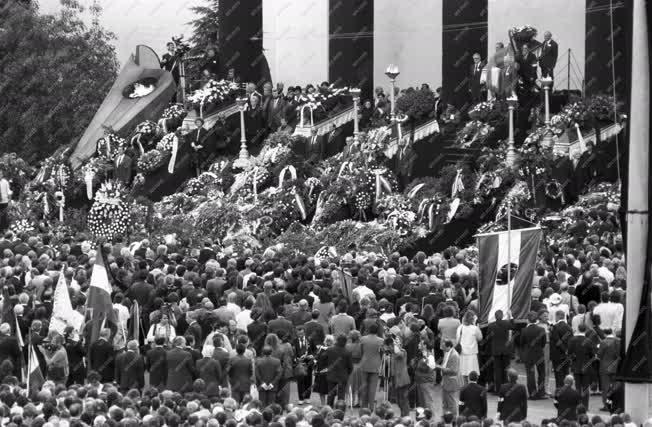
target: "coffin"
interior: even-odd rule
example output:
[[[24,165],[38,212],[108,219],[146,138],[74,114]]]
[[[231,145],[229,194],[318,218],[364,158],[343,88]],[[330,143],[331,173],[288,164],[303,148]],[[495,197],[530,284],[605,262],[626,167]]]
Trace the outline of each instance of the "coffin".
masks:
[[[78,142],[70,158],[71,165],[75,170],[85,161],[94,155],[98,139],[104,136],[107,131],[114,132],[122,136],[127,136],[137,124],[145,120],[157,120],[176,92],[176,85],[171,74],[165,70],[161,69],[158,55],[150,48],[143,45],[137,45],[135,54],[131,56],[124,66],[104,100],[84,133]],[[130,97],[136,85],[154,86],[154,90],[146,95],[134,98]]]

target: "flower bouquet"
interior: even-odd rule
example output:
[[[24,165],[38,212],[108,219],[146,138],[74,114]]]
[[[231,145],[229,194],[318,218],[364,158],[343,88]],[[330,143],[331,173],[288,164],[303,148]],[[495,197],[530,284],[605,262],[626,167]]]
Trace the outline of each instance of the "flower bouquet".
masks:
[[[91,207],[88,217],[88,227],[92,234],[98,238],[103,238],[108,240],[112,240],[118,236],[125,235],[130,224],[130,210],[124,201],[127,192],[121,182],[111,180],[102,184],[95,196],[95,201]]]
[[[158,169],[162,166],[167,162],[169,156],[169,152],[165,151],[159,151],[158,149],[154,149],[145,153],[138,159],[137,164],[137,168],[138,172],[145,175],[150,173]]]
[[[184,119],[187,115],[187,112],[181,104],[173,104],[165,109],[162,114],[161,118],[165,120],[169,120],[180,121]]]
[[[486,121],[494,108],[494,101],[485,101],[477,104],[472,107],[468,112],[469,117],[473,120]]]
[[[195,92],[187,98],[193,105],[194,108],[201,112],[208,106],[218,105],[223,103],[226,101],[233,101],[236,93],[239,88],[238,84],[230,81],[222,80],[218,81],[214,80],[209,80],[203,87],[195,91]]]
[[[463,128],[459,130],[456,136],[456,143],[462,147],[466,148],[474,146],[474,145],[483,144],[494,130],[489,124],[479,120],[474,120],[467,122]]]
[[[120,150],[126,148],[126,140],[116,134],[111,132],[106,135],[98,140],[97,143],[96,153],[101,159],[105,161],[112,162],[115,158]]]
[[[70,184],[71,180],[71,170],[69,166],[65,164],[61,163],[54,168],[52,177],[55,181],[56,186],[61,189],[66,188]]]
[[[18,236],[24,233],[30,233],[35,230],[34,226],[28,219],[23,218],[19,219],[11,223],[10,229],[14,234],[14,235]]]
[[[173,149],[173,145],[174,139],[177,136],[173,133],[168,133],[157,143],[156,148],[158,151],[171,153]]]
[[[203,182],[198,178],[191,178],[186,184],[183,192],[189,196],[194,196],[200,194],[206,188]]]
[[[416,214],[409,210],[394,210],[388,215],[387,219],[387,223],[402,236],[409,234],[412,229],[416,219]]]
[[[528,25],[522,26],[516,26],[511,28],[510,32],[515,41],[523,43],[529,42],[536,37],[538,33],[537,29],[533,27]]]

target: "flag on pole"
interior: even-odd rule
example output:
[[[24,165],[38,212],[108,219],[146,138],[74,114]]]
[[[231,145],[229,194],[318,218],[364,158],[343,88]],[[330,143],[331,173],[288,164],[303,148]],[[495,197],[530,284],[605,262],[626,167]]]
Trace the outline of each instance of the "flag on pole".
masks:
[[[67,325],[73,325],[76,323],[73,308],[71,302],[67,284],[64,275],[64,271],[63,267],[59,274],[57,285],[54,292],[53,303],[52,316],[49,329],[50,331],[54,330],[63,336]]]
[[[16,334],[18,342],[21,352],[22,352],[25,345],[24,341],[18,320],[17,316],[14,315],[15,322]]]
[[[28,352],[29,354],[28,365],[27,384],[27,388],[30,396],[35,396],[40,390],[45,381],[40,366],[37,355],[33,349],[33,347],[30,343]]]
[[[111,299],[111,294],[112,290],[109,281],[106,268],[104,263],[101,244],[97,249],[97,253],[91,276],[87,299],[87,306],[90,310],[91,314],[91,343],[98,339],[101,325],[106,325],[106,322],[117,323]]]
[[[132,308],[132,331],[131,335],[133,340],[139,341],[140,335],[140,310],[138,302],[134,301]]]
[[[523,229],[476,235],[479,254],[479,297],[480,311],[479,320],[481,324],[495,321],[495,312],[500,309],[504,313],[511,309],[512,319],[525,319],[530,309],[531,295],[531,288],[539,245],[542,234],[540,227]]]

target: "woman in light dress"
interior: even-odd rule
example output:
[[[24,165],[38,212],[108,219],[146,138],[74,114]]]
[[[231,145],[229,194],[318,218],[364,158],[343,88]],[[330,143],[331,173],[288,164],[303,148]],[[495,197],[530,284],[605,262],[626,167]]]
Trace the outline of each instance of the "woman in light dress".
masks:
[[[482,333],[479,328],[475,324],[476,319],[474,312],[468,311],[464,315],[462,324],[457,328],[457,341],[461,348],[460,357],[460,375],[465,385],[468,381],[468,375],[473,371],[479,373],[478,348],[478,344],[483,338]]]

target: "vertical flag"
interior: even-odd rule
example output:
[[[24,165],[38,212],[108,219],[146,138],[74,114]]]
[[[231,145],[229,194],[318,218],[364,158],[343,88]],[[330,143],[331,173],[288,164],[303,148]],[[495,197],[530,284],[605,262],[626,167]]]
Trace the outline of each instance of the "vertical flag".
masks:
[[[504,313],[511,309],[512,319],[525,319],[530,309],[531,296],[531,288],[539,245],[541,238],[541,228],[533,228],[483,234],[477,236],[479,255],[479,294],[480,312],[479,319],[481,323],[493,322],[496,311],[501,309]],[[508,267],[510,271],[510,279],[508,284],[507,275]]]
[[[91,309],[91,342],[95,341],[99,336],[100,326],[108,322],[117,323],[116,317],[114,313],[111,297],[112,292],[103,258],[102,250],[102,246],[98,244],[96,257],[91,276],[87,299],[87,308]]]
[[[41,371],[37,355],[36,354],[30,342],[28,353],[28,365],[27,384],[27,388],[30,396],[35,396],[40,390],[45,381],[45,380]]]
[[[49,328],[51,332],[53,329],[63,336],[66,325],[73,325],[75,322],[74,313],[66,281],[64,277],[64,268],[61,269],[53,298],[53,304],[52,317]]]

